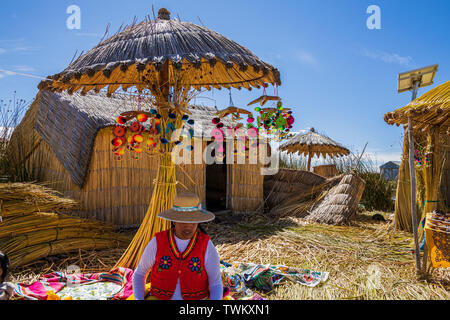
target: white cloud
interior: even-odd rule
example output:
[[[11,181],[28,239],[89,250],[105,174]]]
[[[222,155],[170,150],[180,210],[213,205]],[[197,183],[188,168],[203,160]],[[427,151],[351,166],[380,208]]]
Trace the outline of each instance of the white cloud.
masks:
[[[13,76],[17,74],[15,73],[23,73],[34,72],[35,70],[35,68],[29,66],[23,65],[19,65],[17,66],[8,66],[5,68],[9,70],[7,70],[0,68],[0,79],[5,77],[6,76]]]
[[[302,50],[302,51],[297,52],[296,56],[299,61],[303,64],[315,66],[319,65],[318,64],[318,60],[311,54],[307,52]]]
[[[387,63],[393,63],[398,64],[404,66],[409,66],[414,63],[413,62],[413,58],[410,56],[402,56],[396,53],[390,53],[378,50],[370,50],[366,48],[365,47],[362,51],[362,55],[372,59],[381,61]]]
[[[7,75],[9,76],[14,75],[14,72],[8,71],[4,70],[6,71],[0,71],[0,75],[4,76],[3,77]]]
[[[35,71],[35,68],[28,66],[24,65],[21,65],[17,66],[11,66],[11,67],[14,71],[21,72],[31,72]]]

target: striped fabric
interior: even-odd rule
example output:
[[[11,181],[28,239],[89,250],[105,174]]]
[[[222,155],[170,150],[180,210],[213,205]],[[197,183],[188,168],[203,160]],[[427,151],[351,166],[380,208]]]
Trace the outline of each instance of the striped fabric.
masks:
[[[70,280],[72,278],[63,272],[55,272],[50,274],[41,276],[40,280],[30,285],[24,284],[23,283],[15,285],[15,296],[27,300],[47,300],[47,292],[52,291],[56,293],[56,294],[65,288]],[[132,295],[132,284],[133,270],[124,268],[117,268],[110,272],[102,273],[76,275],[77,285],[83,286],[100,282],[109,282],[120,285],[121,289],[117,293],[110,297],[105,297],[105,300],[125,300]]]

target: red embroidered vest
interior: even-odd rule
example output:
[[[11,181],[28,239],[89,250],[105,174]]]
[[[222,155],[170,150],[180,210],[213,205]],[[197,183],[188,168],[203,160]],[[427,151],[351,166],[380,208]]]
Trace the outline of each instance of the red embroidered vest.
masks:
[[[179,278],[181,294],[184,300],[200,300],[209,297],[209,286],[208,279],[204,264],[206,251],[210,238],[205,234],[197,230],[183,254],[179,252],[175,241],[174,230],[169,230],[156,234],[157,248],[155,263],[151,273],[151,294],[161,300],[170,300],[174,293]]]

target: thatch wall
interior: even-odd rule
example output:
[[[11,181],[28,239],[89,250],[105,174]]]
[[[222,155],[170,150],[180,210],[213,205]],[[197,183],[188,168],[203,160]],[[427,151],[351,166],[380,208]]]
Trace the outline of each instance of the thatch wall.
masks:
[[[42,141],[27,162],[27,166],[29,170],[37,174],[33,177],[38,181],[47,182],[53,188],[66,196],[80,201],[80,210],[74,213],[80,217],[93,218],[122,226],[131,226],[140,224],[149,205],[153,189],[153,182],[156,177],[158,162],[158,157],[142,157],[139,161],[126,156],[122,161],[114,160],[110,145],[112,129],[108,128],[99,131],[93,149],[91,162],[86,179],[85,185],[81,188],[74,183],[70,175],[47,144]],[[200,196],[201,201],[205,201],[205,174],[204,165],[186,165],[181,168],[177,168],[177,180],[181,182],[177,187],[178,192],[186,191],[183,185]]]
[[[263,209],[264,202],[263,195],[264,176],[261,173],[261,167],[256,165],[242,164],[232,165],[232,186],[231,190],[232,198],[232,207],[235,211],[242,212],[251,212],[259,209]]]
[[[440,134],[440,142],[439,155],[433,155],[432,164],[434,165],[429,169],[433,169],[437,165],[440,169],[440,177],[435,178],[439,185],[440,193],[430,197],[426,195],[425,179],[427,178],[427,171],[415,168],[416,178],[416,204],[418,220],[423,219],[428,211],[425,207],[428,201],[440,201],[437,203],[429,203],[442,210],[449,210],[450,200],[450,137],[444,134]],[[411,203],[410,177],[409,164],[409,140],[406,134],[403,144],[403,155],[401,164],[399,170],[398,184],[396,193],[395,214],[395,225],[397,229],[412,232]],[[427,145],[427,133],[415,132],[414,137],[415,141],[423,145]],[[441,162],[436,164],[436,161]]]
[[[450,208],[450,136],[448,135],[442,137],[443,142],[442,147],[442,154],[441,156],[444,162],[443,163],[442,171],[441,191],[442,199],[448,211]]]

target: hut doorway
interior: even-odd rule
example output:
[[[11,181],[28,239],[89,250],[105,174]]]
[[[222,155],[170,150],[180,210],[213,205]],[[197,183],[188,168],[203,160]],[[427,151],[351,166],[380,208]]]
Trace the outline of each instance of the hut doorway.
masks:
[[[229,208],[228,201],[228,194],[229,196],[228,187],[230,186],[229,181],[229,165],[226,164],[226,157],[221,164],[215,163],[206,165],[206,206],[209,211],[216,212],[224,211]],[[210,144],[213,142],[208,142],[208,148],[214,147]],[[212,152],[212,156],[215,157],[214,149]]]

